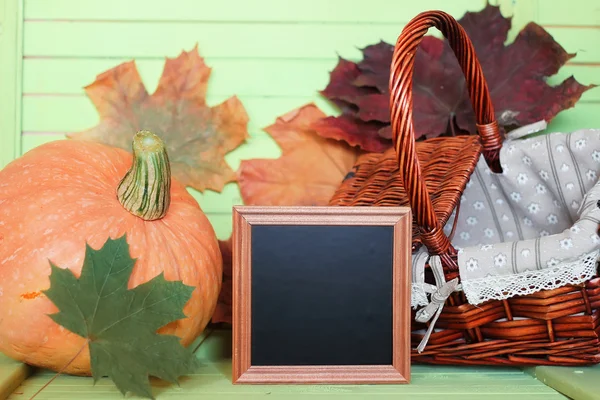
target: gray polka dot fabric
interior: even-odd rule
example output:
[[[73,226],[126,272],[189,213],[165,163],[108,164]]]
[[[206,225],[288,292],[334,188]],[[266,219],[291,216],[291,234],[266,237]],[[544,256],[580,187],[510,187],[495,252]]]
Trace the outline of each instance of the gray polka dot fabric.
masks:
[[[501,299],[587,280],[594,276],[600,241],[598,234],[600,189],[597,178],[600,174],[600,130],[591,129],[565,133],[550,133],[527,139],[506,140],[500,154],[502,173],[492,173],[482,157],[461,198],[459,212],[451,218],[444,230],[449,235],[456,217],[456,229],[452,242],[459,250],[459,262],[462,288],[472,305],[491,299]]]

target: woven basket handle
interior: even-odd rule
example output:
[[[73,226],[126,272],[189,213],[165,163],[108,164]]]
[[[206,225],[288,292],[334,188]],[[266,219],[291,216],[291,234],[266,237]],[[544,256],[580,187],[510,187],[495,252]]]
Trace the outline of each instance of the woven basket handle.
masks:
[[[433,254],[446,254],[454,251],[437,218],[425,183],[421,177],[421,169],[416,154],[412,110],[413,106],[412,89],[414,62],[417,48],[430,27],[435,27],[441,31],[447,39],[457,58],[464,74],[475,114],[478,132],[481,136],[484,157],[493,171],[500,172],[499,157],[502,140],[495,117],[488,88],[473,46],[462,26],[452,16],[440,11],[428,11],[418,15],[407,24],[398,38],[394,51],[389,84],[390,90],[391,122],[395,148],[405,189],[408,195],[414,216],[419,227],[423,230],[422,237],[423,242]]]

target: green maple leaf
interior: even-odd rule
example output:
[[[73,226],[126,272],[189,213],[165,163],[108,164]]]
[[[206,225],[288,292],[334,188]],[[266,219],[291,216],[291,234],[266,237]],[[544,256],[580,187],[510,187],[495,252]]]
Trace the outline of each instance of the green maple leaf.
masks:
[[[182,310],[194,288],[179,281],[166,281],[162,273],[151,280],[130,290],[126,287],[136,261],[129,256],[129,248],[125,236],[115,240],[108,239],[101,249],[96,250],[87,245],[83,267],[78,280],[70,270],[61,268],[51,263],[50,288],[44,293],[60,310],[50,316],[54,321],[78,335],[88,340],[94,383],[102,377],[110,377],[122,394],[130,392],[153,399],[149,381],[150,375],[176,384],[179,376],[194,372],[200,362],[190,350],[182,346],[177,336],[157,334],[157,330],[168,323],[186,317]]]

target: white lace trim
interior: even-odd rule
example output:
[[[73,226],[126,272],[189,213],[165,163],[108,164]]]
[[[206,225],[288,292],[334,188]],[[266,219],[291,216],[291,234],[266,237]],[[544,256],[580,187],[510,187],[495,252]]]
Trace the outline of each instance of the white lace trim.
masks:
[[[462,288],[469,303],[475,305],[490,300],[503,300],[511,297],[531,294],[543,290],[552,290],[570,284],[579,284],[588,280],[596,275],[596,264],[600,251],[596,250],[590,253],[585,254],[574,260],[562,263],[554,267],[540,270],[525,272],[503,276],[492,276],[462,281]]]
[[[425,289],[426,284],[422,283],[415,283],[413,282],[411,286],[411,306],[414,308],[421,306],[425,306],[429,304],[428,298]]]

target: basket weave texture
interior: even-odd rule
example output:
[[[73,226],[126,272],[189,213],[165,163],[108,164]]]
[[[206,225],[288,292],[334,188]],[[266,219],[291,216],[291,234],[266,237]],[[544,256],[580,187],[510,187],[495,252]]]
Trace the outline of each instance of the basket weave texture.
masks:
[[[330,201],[330,206],[410,206],[413,214],[413,251],[424,244],[431,255],[440,255],[447,281],[457,277],[456,251],[451,243],[452,234],[446,236],[443,229],[453,211],[460,212],[457,205],[480,157],[484,157],[489,167],[495,172],[501,172],[499,157],[503,139],[498,128],[491,99],[485,79],[471,42],[459,23],[452,16],[440,11],[428,11],[418,15],[405,26],[395,45],[390,77],[390,96],[393,148],[383,153],[362,155]],[[600,362],[599,320],[600,278],[594,278],[579,286],[571,285],[504,300],[494,300],[475,306],[468,303],[462,293],[454,293],[447,301],[424,351],[419,353],[416,349],[428,325],[415,322],[413,312],[412,335],[412,361],[417,363],[497,365],[581,365],[594,364]],[[479,134],[426,140],[415,142],[412,113],[412,80],[415,50],[430,27],[438,28],[447,39],[463,71],[476,119]]]

